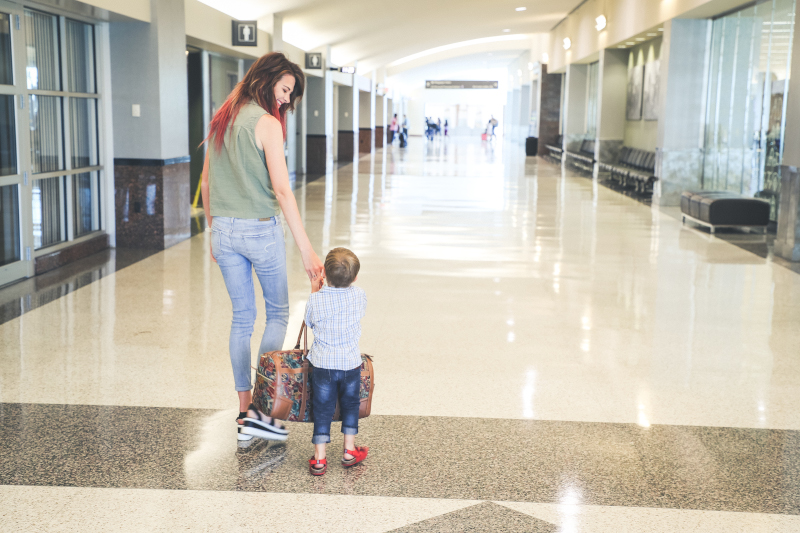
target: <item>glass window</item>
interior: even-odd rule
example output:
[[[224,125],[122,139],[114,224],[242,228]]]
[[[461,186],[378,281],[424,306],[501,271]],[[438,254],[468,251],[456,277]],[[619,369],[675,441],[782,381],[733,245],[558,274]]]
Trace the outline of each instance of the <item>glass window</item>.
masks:
[[[46,14],[35,11],[25,10],[27,65],[26,72],[28,89],[50,90],[61,91],[58,37],[58,20],[56,16]]]
[[[68,87],[69,92],[96,93],[95,81],[94,34],[92,25],[67,19],[66,24],[66,52]]]
[[[15,262],[21,260],[20,222],[18,184],[0,187],[0,266]]]
[[[79,98],[70,98],[71,148],[72,154],[71,158],[72,168],[76,169],[89,166],[98,165],[97,105],[97,101],[93,99]]]
[[[13,78],[12,55],[10,27],[11,18],[9,14],[0,13],[0,84],[9,85],[13,85]]]
[[[795,0],[775,0],[768,2],[762,2],[714,21],[713,26],[706,127],[703,189],[728,190],[766,199],[771,205],[771,220],[776,221],[780,190],[779,168],[782,158],[792,34],[794,29]]]
[[[0,175],[12,175],[17,173],[16,133],[15,124],[15,97],[12,95],[0,95]]]
[[[77,237],[99,229],[98,196],[97,184],[98,180],[97,172],[84,173],[77,174],[72,177],[73,189],[73,210],[74,236]]]
[[[65,177],[54,177],[40,180],[34,180],[32,190],[32,209],[34,244],[35,249],[46,247],[66,240],[66,229],[64,209],[64,195]]]
[[[62,125],[62,98],[48,96],[30,95],[30,107],[31,165],[34,173],[39,173],[60,170],[64,168]]]

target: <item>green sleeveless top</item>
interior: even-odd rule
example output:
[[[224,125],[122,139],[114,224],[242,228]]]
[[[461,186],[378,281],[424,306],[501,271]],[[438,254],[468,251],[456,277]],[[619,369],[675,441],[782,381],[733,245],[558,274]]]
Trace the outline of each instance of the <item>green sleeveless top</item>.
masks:
[[[218,152],[215,138],[209,145],[209,168],[210,210],[211,216],[218,216],[248,219],[268,218],[280,214],[280,208],[268,172],[264,151],[256,147],[255,128],[259,119],[268,112],[252,101],[241,107],[237,116],[226,132],[223,146]]]

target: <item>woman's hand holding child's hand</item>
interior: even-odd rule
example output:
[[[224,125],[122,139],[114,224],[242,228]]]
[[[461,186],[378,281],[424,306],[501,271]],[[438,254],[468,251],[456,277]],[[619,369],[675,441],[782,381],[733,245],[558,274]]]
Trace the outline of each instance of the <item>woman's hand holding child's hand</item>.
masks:
[[[319,277],[317,278],[312,280],[311,283],[311,292],[314,293],[318,292],[322,287],[324,282],[324,277]]]

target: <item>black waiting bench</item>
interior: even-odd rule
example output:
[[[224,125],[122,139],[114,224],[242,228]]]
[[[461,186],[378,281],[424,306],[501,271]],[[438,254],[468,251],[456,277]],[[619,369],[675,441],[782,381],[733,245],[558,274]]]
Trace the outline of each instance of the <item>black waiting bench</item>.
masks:
[[[690,220],[701,225],[709,227],[712,234],[720,227],[760,227],[766,232],[770,217],[770,205],[767,201],[755,198],[746,197],[739,194],[725,191],[708,191],[690,192],[682,192],[681,203],[682,221]]]
[[[655,175],[655,153],[630,147],[622,147],[617,163],[599,163],[600,169],[610,173],[611,178],[619,182],[622,186],[626,187],[632,182],[638,192],[652,191],[652,186],[657,179]]]
[[[555,144],[546,144],[545,146],[548,151],[548,156],[557,160],[560,162],[562,158],[563,149],[562,148],[562,137],[563,136],[559,135],[556,140]]]
[[[587,170],[592,171],[595,161],[594,157],[595,153],[595,140],[583,140],[579,152],[567,151],[566,154],[567,158],[572,163]]]

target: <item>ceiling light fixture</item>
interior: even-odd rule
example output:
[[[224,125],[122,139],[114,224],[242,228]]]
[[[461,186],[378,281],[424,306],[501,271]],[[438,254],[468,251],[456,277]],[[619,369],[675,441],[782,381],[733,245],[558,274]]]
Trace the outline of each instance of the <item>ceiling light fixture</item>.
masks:
[[[628,47],[625,45],[619,45],[618,48],[623,49]]]
[[[643,42],[641,41],[645,41],[645,39],[640,37],[635,39],[637,40],[635,41]]]
[[[606,28],[607,24],[607,20],[605,16],[601,15],[596,18],[596,25],[595,27],[597,31],[601,31]]]
[[[524,11],[528,8],[525,7],[517,7],[516,10],[517,11],[519,12]]]
[[[660,32],[662,32],[665,30],[662,28],[658,28],[659,33]]]
[[[511,29],[503,29],[502,31],[506,33],[511,31],[509,30]]]
[[[648,38],[649,37],[653,37],[657,35],[656,33],[647,33]]]
[[[629,46],[636,44],[633,42],[626,42],[625,44]]]
[[[569,50],[571,47],[571,39],[567,37],[563,39],[563,47],[565,50]]]

